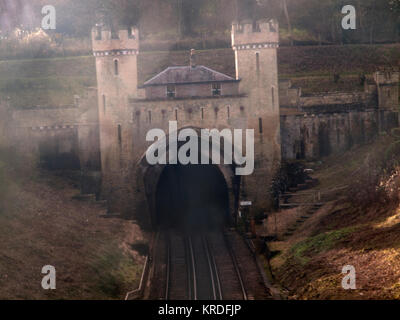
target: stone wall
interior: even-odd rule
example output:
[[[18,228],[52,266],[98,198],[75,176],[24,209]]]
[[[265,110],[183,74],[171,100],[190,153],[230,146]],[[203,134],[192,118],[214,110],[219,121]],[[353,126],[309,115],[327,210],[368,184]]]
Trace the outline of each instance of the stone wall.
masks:
[[[13,147],[20,160],[25,166],[34,168],[40,166],[50,169],[71,170],[81,170],[84,184],[86,175],[93,176],[93,172],[100,172],[100,153],[98,123],[97,94],[97,89],[89,89],[83,98],[75,97],[75,104],[70,106],[41,108],[34,108],[27,110],[12,110],[11,114],[12,120],[12,127],[9,131],[8,141]],[[94,190],[86,190],[92,193]]]
[[[302,95],[301,89],[292,88],[290,80],[281,81],[279,90],[282,103],[281,127],[282,131],[282,153],[283,159],[318,159],[322,157],[346,151],[354,145],[368,143],[381,132],[390,130],[399,124],[398,116],[399,106],[398,102],[399,94],[398,88],[399,80],[399,72],[394,69],[383,71],[379,71],[374,74],[374,82],[366,81],[364,92],[334,92],[309,95]]]
[[[274,131],[277,127],[267,118],[261,118],[264,125],[260,131],[260,121],[251,113],[247,97],[239,96],[236,97],[169,100],[158,101],[142,100],[132,100],[130,106],[127,121],[107,127],[108,132],[107,136],[111,137],[111,141],[107,141],[108,148],[102,150],[104,160],[103,167],[103,195],[108,199],[115,199],[110,201],[110,211],[124,213],[133,209],[132,204],[136,207],[136,218],[148,221],[152,208],[148,206],[149,198],[153,196],[161,169],[150,168],[144,160],[145,152],[153,142],[146,142],[146,135],[152,128],[160,128],[168,135],[169,121],[177,121],[179,130],[184,128],[203,129],[243,129],[243,135],[246,129],[255,129],[255,153],[269,155],[263,163],[260,157],[256,158],[255,173],[259,170],[261,162],[266,169],[262,183],[272,178],[273,166],[280,162],[280,155],[278,151],[274,154],[269,150],[276,150],[275,145],[279,145],[278,134]],[[229,187],[232,215],[236,208],[238,199],[234,192],[235,177],[230,166],[224,166],[222,157],[220,170],[225,172],[225,177]],[[253,197],[257,194],[258,185],[243,183],[243,192]],[[268,139],[272,133],[276,136],[276,140]]]
[[[310,96],[303,96],[299,98],[299,106],[302,110],[306,111],[308,107],[316,106],[333,105],[359,104],[363,104],[367,107],[372,107],[376,106],[373,94],[369,94],[362,92],[334,92],[330,93],[318,94]]]
[[[94,39],[99,95],[99,115],[102,167],[102,194],[108,201],[112,212],[137,219],[143,224],[150,223],[154,206],[155,189],[163,166],[149,166],[144,157],[146,150],[152,143],[146,141],[146,134],[153,128],[168,130],[169,121],[178,121],[178,130],[185,128],[199,129],[255,129],[255,170],[253,175],[238,179],[232,172],[233,166],[221,164],[219,167],[226,180],[230,195],[230,208],[232,216],[236,217],[239,200],[239,188],[241,199],[253,201],[255,207],[268,208],[271,204],[271,200],[269,187],[281,161],[277,56],[277,50],[279,39],[278,25],[275,21],[261,20],[253,30],[251,23],[233,24],[232,43],[236,58],[237,78],[240,82],[238,89],[236,83],[230,88],[234,94],[215,98],[189,98],[165,99],[165,88],[157,88],[146,95],[147,99],[141,99],[144,93],[133,90],[132,83],[137,81],[137,51],[124,55],[127,48],[117,41],[111,42],[105,37],[100,41]],[[113,67],[115,55],[126,58],[124,69],[132,71],[115,75]],[[211,85],[200,85],[194,89],[209,95],[211,89]],[[132,41],[128,44],[129,49],[139,48],[139,44]],[[98,50],[101,43],[108,48],[107,56],[103,49]],[[182,86],[189,92],[192,88]],[[178,85],[177,92],[182,87]]]
[[[370,142],[381,132],[386,131],[398,126],[398,113],[388,110],[376,110],[354,111],[334,114],[330,113],[307,115],[281,115],[282,141],[282,156],[284,160],[306,159],[310,160],[317,159],[334,154],[339,154],[349,149],[353,146]]]
[[[292,87],[290,80],[283,80],[279,82],[279,93],[281,105],[282,108],[293,108],[307,112],[309,107],[335,105],[352,105],[359,104],[368,107],[375,107],[378,105],[376,88],[376,84],[371,86],[366,87],[366,90],[362,92],[329,92],[310,95],[304,95],[301,88]]]

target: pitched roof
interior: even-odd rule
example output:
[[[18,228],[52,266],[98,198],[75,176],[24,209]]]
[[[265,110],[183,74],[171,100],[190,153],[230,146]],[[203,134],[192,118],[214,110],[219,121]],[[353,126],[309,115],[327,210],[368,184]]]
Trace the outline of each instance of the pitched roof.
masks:
[[[149,86],[153,86],[173,84],[192,84],[196,83],[219,82],[233,82],[237,80],[229,76],[216,71],[211,69],[204,66],[197,66],[193,67],[189,66],[182,66],[180,67],[169,67],[162,72],[157,75],[144,83],[143,87]]]

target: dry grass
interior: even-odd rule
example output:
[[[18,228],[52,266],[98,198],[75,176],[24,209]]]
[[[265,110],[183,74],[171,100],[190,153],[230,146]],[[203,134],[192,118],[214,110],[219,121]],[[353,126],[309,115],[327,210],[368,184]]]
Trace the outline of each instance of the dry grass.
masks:
[[[283,251],[280,255],[272,259],[271,263],[274,273],[283,286],[290,290],[290,299],[400,299],[400,207],[398,203],[372,204],[367,207],[360,207],[345,198],[343,193],[341,200],[329,202],[302,225],[290,238],[285,241],[273,243],[269,249]],[[380,140],[369,146],[360,147],[338,157],[327,159],[317,170],[316,174],[324,188],[351,182],[354,177],[353,173],[369,152],[378,152],[390,142],[386,140]],[[342,277],[341,271],[344,265],[351,265],[356,268],[357,282],[357,290],[344,290],[341,285]]]
[[[272,237],[276,236],[278,239],[282,239],[286,231],[295,224],[298,219],[305,213],[306,207],[295,208],[291,209],[283,210],[269,214],[267,218],[264,222],[261,232],[263,236]]]
[[[126,292],[137,287],[144,258],[131,249],[132,245],[143,240],[143,236],[137,226],[128,221],[115,219],[110,220],[98,217],[105,212],[94,204],[71,199],[78,191],[73,183],[47,173],[41,173],[20,177],[8,166],[3,172],[2,187],[3,191],[0,197],[0,299],[122,299]],[[46,265],[54,265],[57,271],[57,290],[47,292],[41,288],[41,268]]]

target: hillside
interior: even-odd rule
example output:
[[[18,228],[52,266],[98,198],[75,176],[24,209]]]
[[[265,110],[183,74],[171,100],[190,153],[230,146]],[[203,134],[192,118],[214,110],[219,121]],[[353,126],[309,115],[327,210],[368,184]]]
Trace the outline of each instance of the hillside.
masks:
[[[280,239],[280,241],[270,242],[270,249],[276,254],[270,263],[277,280],[288,290],[290,299],[400,299],[399,279],[400,275],[400,209],[398,197],[399,190],[396,184],[388,189],[382,189],[378,201],[368,201],[366,195],[369,185],[360,177],[374,174],[377,166],[372,166],[369,172],[365,170],[365,163],[376,154],[383,154],[392,142],[392,138],[385,136],[379,139],[373,145],[358,147],[342,155],[326,159],[320,164],[307,164],[316,168],[314,177],[320,179],[320,184],[313,190],[331,190],[339,186],[348,185],[348,188],[336,193],[334,200],[329,201],[294,231],[292,235]],[[341,285],[344,276],[341,272],[345,265],[355,266],[357,290],[344,290]],[[305,214],[306,207],[278,212],[278,228],[283,225],[286,219],[294,219]],[[395,196],[393,201],[387,198],[386,194],[390,188]],[[398,172],[388,179],[383,181],[398,181]],[[359,197],[364,200],[360,202]]]
[[[294,79],[294,84],[303,87],[305,93],[324,91],[353,90],[358,90],[358,74],[362,72],[371,73],[382,65],[398,65],[400,58],[400,45],[356,45],[352,46],[290,47],[284,47],[279,50],[279,63],[280,77]],[[67,58],[0,61],[0,93],[6,97],[10,97],[13,106],[18,108],[45,105],[55,106],[68,104],[72,104],[74,94],[82,94],[87,86],[96,86],[94,57],[71,57]],[[169,66],[184,65],[189,64],[189,53],[185,51],[168,51],[164,52],[143,52],[139,57],[139,84],[143,82]],[[208,50],[198,51],[197,63],[202,64],[229,75],[234,75],[234,52],[230,49]],[[342,76],[342,80],[338,84],[333,83],[333,72],[339,72]]]
[[[141,232],[132,222],[118,219],[104,219],[99,216],[105,213],[104,209],[93,203],[71,199],[79,192],[73,180],[46,172],[32,172],[28,173],[17,170],[3,161],[0,165],[0,240],[2,248],[0,255],[0,299],[12,300],[17,299],[124,299],[126,292],[137,289],[144,259],[134,248],[143,248]],[[44,265],[54,265],[57,273],[57,289],[53,291],[46,291],[41,288],[42,275],[41,270]]]

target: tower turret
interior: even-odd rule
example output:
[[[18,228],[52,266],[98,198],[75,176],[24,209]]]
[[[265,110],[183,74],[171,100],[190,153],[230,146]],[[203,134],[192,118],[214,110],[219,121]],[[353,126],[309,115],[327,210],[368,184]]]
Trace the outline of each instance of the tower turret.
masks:
[[[280,140],[280,120],[278,78],[277,49],[279,45],[279,24],[274,20],[263,19],[256,21],[246,20],[241,23],[233,22],[232,31],[232,46],[235,53],[236,77],[240,82],[239,89],[240,93],[248,96],[245,107],[247,111],[247,128],[255,130],[255,158],[260,160],[256,163],[255,173],[250,177],[246,177],[247,180],[253,180],[249,185],[270,185],[274,174],[279,166],[281,157]],[[268,207],[268,192],[258,191],[257,197],[261,206]],[[266,178],[266,171],[272,175]]]
[[[237,79],[241,79],[241,93],[250,94],[254,89],[263,87],[265,89],[273,87],[277,90],[278,86],[277,51],[279,44],[279,24],[274,20],[263,19],[254,22],[250,20],[246,20],[241,23],[233,23],[232,30],[232,47],[235,52],[236,68],[236,75]]]
[[[93,53],[96,58],[96,63],[97,81],[99,96],[99,106],[102,111],[103,115],[107,115],[107,109],[114,110],[117,108],[124,108],[127,104],[129,96],[136,97],[138,84],[137,75],[137,57],[139,53],[139,32],[137,28],[131,28],[128,30],[120,30],[117,34],[113,34],[109,28],[102,25],[99,25],[92,29],[92,41]]]
[[[122,155],[131,151],[128,141],[129,132],[129,123],[131,116],[129,110],[129,98],[137,98],[138,90],[137,62],[139,51],[139,30],[136,28],[131,28],[127,30],[121,30],[114,34],[109,27],[102,25],[97,25],[92,31],[92,40],[93,54],[96,59],[96,65],[98,96],[100,141],[102,164],[103,180],[110,182],[114,176],[118,175],[114,173],[117,172],[123,167]]]

